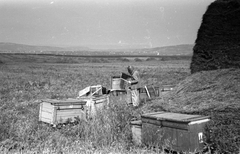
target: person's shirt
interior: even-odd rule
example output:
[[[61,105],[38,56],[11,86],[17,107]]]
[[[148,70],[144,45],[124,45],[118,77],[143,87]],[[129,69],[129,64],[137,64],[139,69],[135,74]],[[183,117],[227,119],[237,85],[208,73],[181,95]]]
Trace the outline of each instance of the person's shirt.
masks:
[[[138,71],[134,71],[132,75],[133,80],[130,81],[130,84],[133,85],[137,84],[140,80],[140,76]]]
[[[134,73],[132,75],[133,79],[139,82],[140,78],[139,72],[138,71],[134,71]]]

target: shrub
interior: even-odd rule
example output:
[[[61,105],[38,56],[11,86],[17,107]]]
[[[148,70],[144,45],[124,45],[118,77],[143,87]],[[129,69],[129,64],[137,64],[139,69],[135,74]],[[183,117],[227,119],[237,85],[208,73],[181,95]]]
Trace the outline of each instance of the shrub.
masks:
[[[141,62],[142,60],[138,58],[135,58],[134,61],[137,62]]]
[[[155,61],[157,59],[153,57],[149,57],[145,60],[148,61]]]
[[[120,61],[125,62],[130,62],[130,60],[126,58],[119,58],[116,60]]]

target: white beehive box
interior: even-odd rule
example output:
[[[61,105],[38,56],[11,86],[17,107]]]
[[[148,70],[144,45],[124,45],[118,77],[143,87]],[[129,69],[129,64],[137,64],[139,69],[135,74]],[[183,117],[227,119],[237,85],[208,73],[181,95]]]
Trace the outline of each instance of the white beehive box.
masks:
[[[184,114],[178,113],[165,112],[161,111],[163,112],[158,112],[148,113],[141,115],[142,127],[142,143],[146,145],[163,147],[166,146],[172,150],[185,153],[189,153],[200,152],[204,147],[205,138],[206,134],[205,129],[206,124],[210,121],[210,117],[201,115]]]
[[[77,99],[67,99],[63,100],[51,99],[44,99],[40,104],[39,117],[39,121],[45,122],[50,124],[55,125],[59,124],[64,123],[70,120],[72,123],[78,116],[78,118],[86,120],[86,101],[81,100]]]
[[[132,139],[134,144],[137,145],[141,145],[142,143],[142,124],[141,120],[135,120],[137,121],[132,121],[130,122],[132,134]]]
[[[109,102],[109,96],[107,95],[100,95],[102,96],[97,96],[81,97],[77,99],[85,102],[86,102],[86,110],[87,118],[90,118],[96,116],[98,111],[100,111],[104,109],[104,105],[105,107]]]

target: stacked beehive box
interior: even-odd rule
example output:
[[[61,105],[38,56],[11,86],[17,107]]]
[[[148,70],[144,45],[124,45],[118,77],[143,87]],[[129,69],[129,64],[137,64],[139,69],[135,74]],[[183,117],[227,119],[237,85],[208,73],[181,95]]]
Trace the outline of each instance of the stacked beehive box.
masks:
[[[155,112],[153,113],[149,113],[141,115],[141,122],[137,121],[131,123],[134,142],[139,145],[139,143],[150,146],[159,147],[167,147],[174,151],[189,152],[194,152],[202,150],[204,145],[204,139],[205,133],[204,128],[208,121],[210,121],[210,116],[193,115],[176,113],[166,112]]]

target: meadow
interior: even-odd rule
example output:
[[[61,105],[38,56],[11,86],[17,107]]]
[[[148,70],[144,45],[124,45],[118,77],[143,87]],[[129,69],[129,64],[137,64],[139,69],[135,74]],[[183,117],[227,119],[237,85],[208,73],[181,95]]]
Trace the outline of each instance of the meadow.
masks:
[[[129,108],[127,105],[116,99],[112,99],[110,105],[99,114],[98,118],[90,122],[81,121],[77,121],[75,125],[67,125],[60,129],[51,127],[47,124],[38,121],[39,109],[39,104],[42,99],[49,98],[59,99],[66,98],[76,98],[80,90],[90,85],[95,85],[100,84],[105,87],[110,88],[110,76],[120,75],[123,72],[127,72],[126,66],[131,65],[138,69],[141,75],[142,85],[151,84],[158,86],[166,84],[176,84],[186,78],[190,73],[189,66],[191,61],[187,60],[159,60],[153,59],[149,60],[143,59],[139,61],[132,59],[85,58],[67,59],[63,57],[37,57],[29,58],[29,56],[6,56],[2,56],[0,60],[4,63],[0,63],[0,153],[159,153],[160,151],[145,147],[138,147],[133,145],[131,141],[131,134],[129,122],[132,118],[138,116],[145,111],[141,107],[137,108]],[[149,101],[144,103],[150,104],[153,102]]]

